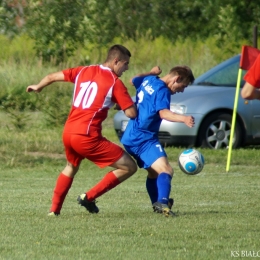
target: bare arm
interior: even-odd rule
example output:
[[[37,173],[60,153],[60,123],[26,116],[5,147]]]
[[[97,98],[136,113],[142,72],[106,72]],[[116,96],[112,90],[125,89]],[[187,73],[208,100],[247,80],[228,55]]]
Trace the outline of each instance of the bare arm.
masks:
[[[130,118],[135,118],[137,115],[136,107],[137,106],[133,105],[128,108],[124,110],[125,115]]]
[[[48,75],[43,78],[38,84],[28,86],[26,90],[28,92],[33,92],[31,91],[37,92],[41,92],[43,88],[49,85],[54,82],[60,81],[64,81],[64,75],[62,71],[60,71]]]
[[[130,83],[133,85],[132,81],[133,79],[133,78],[138,77],[143,77],[151,75],[157,75],[161,74],[162,71],[159,66],[156,66],[154,67],[148,72],[143,73],[135,75],[132,79],[131,77]]]
[[[256,99],[260,100],[260,90],[257,88],[256,88],[250,84],[251,83],[246,82],[243,87],[241,91],[241,97],[245,99],[252,100],[252,99]]]
[[[164,109],[159,111],[159,114],[162,119],[173,122],[180,122],[184,123],[189,127],[193,127],[195,123],[194,120],[195,119],[191,116],[189,116],[177,114],[168,109]]]

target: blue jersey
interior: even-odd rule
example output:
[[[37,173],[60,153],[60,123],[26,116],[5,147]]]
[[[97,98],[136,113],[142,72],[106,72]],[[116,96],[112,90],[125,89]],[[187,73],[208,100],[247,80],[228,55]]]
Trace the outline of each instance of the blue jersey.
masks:
[[[165,109],[170,109],[170,105],[171,93],[164,82],[160,78],[156,76],[149,76],[145,77],[136,77],[133,79],[133,83],[136,89],[136,102],[138,110],[137,118],[133,119],[130,119],[122,138],[121,141],[124,145],[137,146],[148,140],[158,139],[158,133],[160,126],[162,120],[159,115],[159,111]]]

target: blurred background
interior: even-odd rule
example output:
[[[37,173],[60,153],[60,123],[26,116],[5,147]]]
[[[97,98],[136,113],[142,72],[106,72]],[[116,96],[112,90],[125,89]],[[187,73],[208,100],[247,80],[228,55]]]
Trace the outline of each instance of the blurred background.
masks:
[[[68,113],[72,90],[71,84],[57,84],[57,88],[50,88],[41,95],[30,95],[24,91],[28,85],[36,83],[48,73],[75,66],[102,63],[106,56],[107,50],[111,45],[116,43],[124,45],[132,52],[129,71],[125,72],[122,79],[127,86],[130,78],[137,73],[146,71],[156,65],[161,66],[164,75],[172,66],[185,64],[191,67],[196,77],[220,62],[239,53],[243,44],[252,45],[254,40],[253,32],[257,34],[258,30],[256,26],[260,24],[260,6],[258,1],[246,0],[166,0],[162,1],[154,0],[147,1],[139,0],[63,0],[59,1],[9,0],[0,0],[0,107],[2,112],[13,120],[1,125],[22,130],[28,126],[28,111],[41,112],[44,116],[44,125],[51,126],[58,126],[63,124]],[[130,93],[133,94],[133,89],[129,88]]]

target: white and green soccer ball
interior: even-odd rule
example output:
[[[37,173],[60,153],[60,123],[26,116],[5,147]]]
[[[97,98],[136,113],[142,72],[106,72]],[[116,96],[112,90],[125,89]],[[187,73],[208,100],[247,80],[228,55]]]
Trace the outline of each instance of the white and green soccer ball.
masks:
[[[205,163],[203,155],[202,155],[198,150],[191,148],[186,150],[185,150],[179,155],[178,162],[180,169],[186,174],[191,175],[195,175],[201,172],[204,166],[204,162]]]

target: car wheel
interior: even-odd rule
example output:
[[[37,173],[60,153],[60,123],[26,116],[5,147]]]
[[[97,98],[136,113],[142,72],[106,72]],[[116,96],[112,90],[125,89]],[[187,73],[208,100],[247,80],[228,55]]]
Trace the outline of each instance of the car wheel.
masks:
[[[215,113],[206,118],[202,123],[200,129],[198,138],[198,142],[199,146],[207,148],[215,149],[228,148],[230,139],[231,129],[232,116],[229,114],[219,113]],[[237,148],[241,145],[242,141],[242,129],[240,123],[236,122],[235,130],[233,138],[233,148]]]

